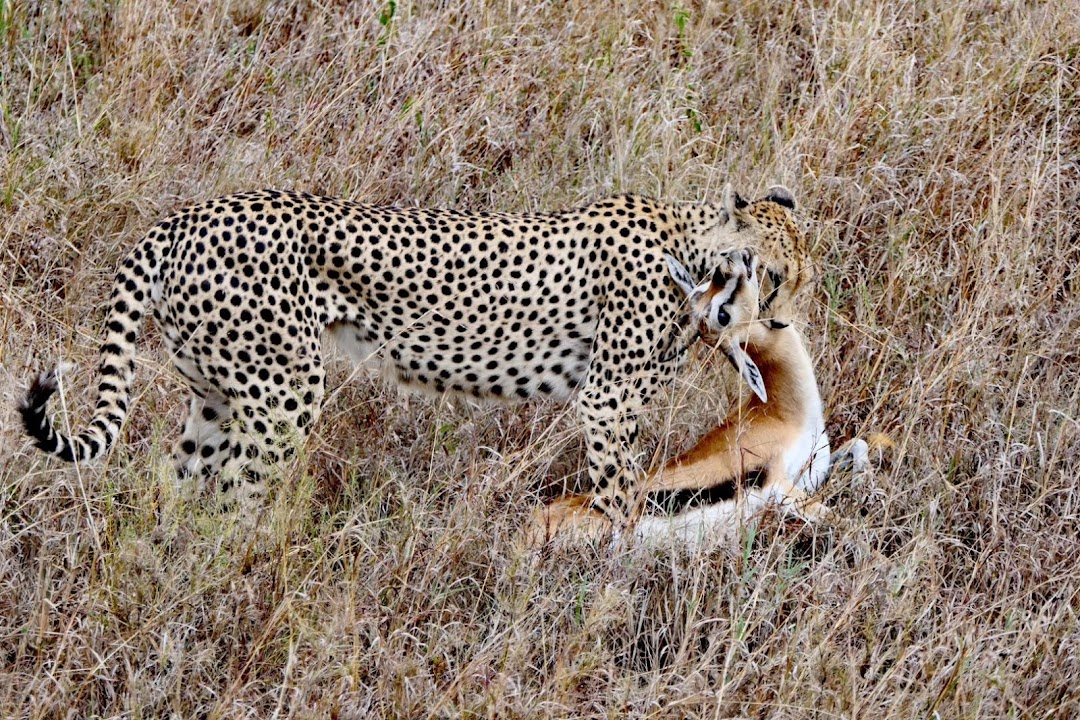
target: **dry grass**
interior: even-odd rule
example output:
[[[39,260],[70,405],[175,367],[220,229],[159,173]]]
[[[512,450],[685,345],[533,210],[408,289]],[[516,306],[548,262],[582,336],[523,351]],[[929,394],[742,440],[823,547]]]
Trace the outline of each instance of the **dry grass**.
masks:
[[[1080,713],[1080,494],[1080,240],[1080,15],[1074,2],[1037,4],[994,0],[698,3],[655,10],[646,2],[444,2],[445,9],[366,2],[0,2],[0,677],[0,716],[597,717],[1073,717]],[[103,302],[117,258],[158,218],[182,204],[243,188],[280,186],[382,201],[510,210],[553,208],[622,189],[679,199],[714,197],[728,178],[751,193],[779,180],[797,191],[814,232],[822,272],[810,333],[834,438],[884,429],[899,441],[894,458],[876,477],[829,487],[827,502],[848,516],[849,528],[812,539],[771,519],[737,545],[690,558],[657,550],[557,552],[533,562],[513,549],[514,529],[550,484],[581,473],[580,436],[563,408],[540,405],[494,410],[402,396],[363,377],[340,386],[257,540],[176,497],[164,450],[179,429],[180,387],[151,331],[140,358],[137,405],[121,444],[101,467],[67,468],[33,453],[19,435],[13,408],[30,374],[64,356],[82,363],[66,392],[73,422],[86,417]],[[725,369],[709,366],[687,376],[672,395],[673,412],[651,425],[653,438],[688,444],[726,409]]]

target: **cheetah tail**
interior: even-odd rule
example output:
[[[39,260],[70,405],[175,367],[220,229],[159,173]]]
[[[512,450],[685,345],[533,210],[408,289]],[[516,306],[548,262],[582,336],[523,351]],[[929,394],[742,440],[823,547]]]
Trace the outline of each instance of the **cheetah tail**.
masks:
[[[129,393],[134,374],[136,343],[145,320],[152,287],[156,284],[162,250],[157,233],[153,231],[148,238],[133,249],[116,277],[106,321],[106,336],[100,352],[98,399],[93,417],[82,431],[72,436],[59,433],[47,413],[48,401],[58,388],[59,377],[73,366],[62,362],[54,369],[41,373],[32,383],[19,408],[25,431],[38,448],[65,461],[89,461],[103,456],[115,441],[128,411]]]

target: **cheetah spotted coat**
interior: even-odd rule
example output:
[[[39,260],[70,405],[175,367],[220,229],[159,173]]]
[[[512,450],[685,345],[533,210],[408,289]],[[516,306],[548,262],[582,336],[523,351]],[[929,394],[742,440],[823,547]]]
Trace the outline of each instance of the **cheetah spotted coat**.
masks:
[[[684,298],[668,275],[661,254],[669,252],[700,278],[727,261],[726,252],[742,246],[784,248],[800,239],[788,214],[790,195],[780,187],[752,205],[728,191],[723,204],[672,204],[630,194],[608,198],[575,210],[545,214],[468,213],[437,209],[382,207],[294,192],[272,190],[235,194],[183,209],[157,224],[123,261],[110,299],[100,363],[97,407],[87,426],[72,437],[57,432],[45,409],[57,385],[57,371],[41,373],[20,407],[26,431],[41,450],[68,461],[101,457],[116,439],[128,411],[137,339],[147,316],[153,313],[175,365],[193,391],[184,431],[174,450],[178,473],[219,481],[220,490],[246,503],[264,493],[266,474],[301,443],[319,414],[324,395],[323,343],[328,330],[355,358],[378,357],[385,375],[404,386],[509,400],[546,396],[564,401],[574,395],[586,436],[590,477],[598,493],[597,506],[617,522],[624,518],[638,478],[638,414],[683,363],[686,353],[675,347]]]

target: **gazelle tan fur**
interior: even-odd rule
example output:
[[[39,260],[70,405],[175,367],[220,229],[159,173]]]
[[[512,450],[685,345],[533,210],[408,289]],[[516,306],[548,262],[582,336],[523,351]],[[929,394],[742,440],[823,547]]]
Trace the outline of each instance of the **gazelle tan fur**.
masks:
[[[636,534],[643,539],[670,538],[692,545],[729,535],[747,518],[768,502],[776,501],[813,520],[824,512],[824,507],[810,496],[825,479],[830,466],[829,441],[825,431],[822,404],[811,360],[799,331],[789,324],[774,319],[752,320],[720,346],[754,392],[690,450],[668,463],[645,481],[645,497],[636,514]],[[558,535],[599,537],[609,530],[602,515],[591,508],[588,496],[569,496],[535,512],[526,533],[527,542],[535,547]],[[715,338],[708,315],[711,297],[724,294],[723,277],[714,277],[706,289],[690,287],[678,261],[667,258],[673,276],[693,302],[693,311],[701,322],[702,335]]]

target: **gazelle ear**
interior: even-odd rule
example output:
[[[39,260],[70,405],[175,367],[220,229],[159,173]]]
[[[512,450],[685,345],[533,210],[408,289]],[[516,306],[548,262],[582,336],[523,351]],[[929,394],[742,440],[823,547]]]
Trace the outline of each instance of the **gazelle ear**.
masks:
[[[670,275],[688,299],[693,293],[695,289],[695,283],[686,268],[673,256],[664,252],[664,256]]]
[[[767,403],[767,392],[760,371],[754,362],[740,345],[734,341],[724,341],[721,347],[726,356],[755,394],[763,403]]]

